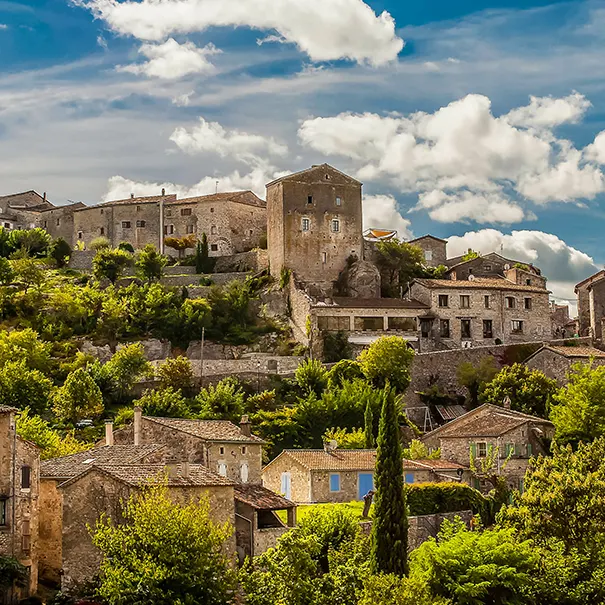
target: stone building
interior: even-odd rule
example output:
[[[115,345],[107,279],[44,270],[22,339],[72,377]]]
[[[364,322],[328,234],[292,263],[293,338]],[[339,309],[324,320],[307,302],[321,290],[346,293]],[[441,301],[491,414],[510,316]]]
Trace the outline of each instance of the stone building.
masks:
[[[541,271],[533,265],[506,258],[494,252],[468,260],[464,260],[464,256],[460,256],[447,259],[443,264],[449,268],[447,275],[452,279],[468,279],[469,275],[474,275],[478,277],[487,277],[500,276],[504,277],[507,271],[511,269],[517,268],[532,275],[526,276],[531,279],[532,276],[541,276]]]
[[[551,304],[551,311],[552,333],[553,338],[567,338],[572,336],[579,335],[578,328],[578,320],[570,318],[570,310],[569,305],[560,305],[553,301]]]
[[[431,448],[441,448],[441,456],[445,460],[465,466],[469,465],[471,455],[477,459],[484,459],[490,451],[499,453],[496,458],[497,471],[506,477],[511,487],[523,490],[523,482],[530,458],[535,455],[543,454],[548,455],[550,451],[550,442],[554,434],[554,425],[547,420],[490,404],[485,404],[424,435],[421,441]],[[474,482],[475,487],[487,491],[493,487],[478,477]]]
[[[349,258],[363,259],[361,183],[328,165],[324,164],[275,180],[267,185],[267,230],[270,271],[278,280],[283,268],[291,270],[299,281],[305,284],[311,283],[317,288],[329,292],[345,267]]]
[[[431,235],[427,235],[408,241],[408,243],[423,249],[425,264],[429,267],[436,267],[442,265],[446,265],[447,260],[447,240],[444,240]]]
[[[410,298],[430,307],[430,313],[421,318],[421,338],[426,339],[425,352],[433,343],[442,348],[451,348],[482,345],[548,340],[551,332],[549,294],[541,282],[536,284],[518,283],[523,280],[522,271],[509,270],[506,278],[475,278],[471,275],[468,280],[454,279],[415,279],[409,289]]]
[[[603,330],[605,322],[605,270],[601,270],[583,281],[576,285],[575,290],[578,302],[579,326],[579,336],[590,336],[599,340],[603,339]]]
[[[37,591],[38,581],[38,559],[40,552],[38,545],[39,517],[39,482],[40,466],[39,449],[33,444],[24,440],[17,436],[15,415],[18,410],[0,404],[0,555],[13,556],[29,570],[29,583],[25,590],[15,589],[10,596],[14,598],[27,596]],[[3,595],[0,591],[0,598],[8,595]]]
[[[274,492],[282,493],[287,498],[300,504],[333,502],[340,503],[361,500],[369,491],[374,489],[374,473],[376,461],[376,450],[285,450],[263,468],[263,484]],[[404,460],[403,469],[406,483],[445,481],[460,481],[463,476],[468,477],[468,466],[445,460]]]
[[[541,371],[548,377],[556,380],[562,386],[568,383],[567,377],[574,365],[578,363],[588,363],[592,361],[594,366],[605,365],[605,352],[590,346],[567,346],[545,345],[525,360],[524,364],[531,369],[536,369]]]
[[[183,238],[194,234],[199,240],[204,232],[208,236],[209,255],[216,257],[247,251],[259,246],[266,233],[267,216],[265,202],[250,191],[242,191],[179,199],[175,194],[168,194],[111,201],[77,210],[74,214],[73,243],[83,242],[86,247],[94,239],[101,236],[108,238],[114,247],[123,242],[129,243],[135,248],[141,248],[148,244],[159,247],[161,240],[159,231],[163,231],[163,237]]]

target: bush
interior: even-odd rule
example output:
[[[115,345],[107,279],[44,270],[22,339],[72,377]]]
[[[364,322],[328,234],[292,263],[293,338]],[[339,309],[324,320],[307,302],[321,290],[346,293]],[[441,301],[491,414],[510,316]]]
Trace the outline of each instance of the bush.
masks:
[[[186,418],[190,416],[190,410],[180,390],[175,390],[172,386],[157,390],[146,390],[141,398],[133,403],[142,407],[144,414],[148,416],[163,417]]]
[[[397,336],[383,336],[374,342],[357,357],[365,376],[379,388],[384,387],[387,382],[401,393],[406,390],[410,382],[410,374],[409,369],[414,357],[414,352],[408,345],[406,340]]]
[[[133,261],[132,255],[122,250],[104,247],[98,250],[93,260],[93,274],[98,279],[107,278],[111,283],[115,283],[119,277],[123,274],[125,268],[131,265]]]
[[[296,381],[302,390],[307,394],[314,393],[320,397],[327,385],[327,370],[319,360],[308,359],[299,365],[295,373],[295,377]]]
[[[80,368],[69,374],[63,386],[55,393],[53,410],[58,417],[64,420],[68,420],[74,423],[85,418],[94,418],[100,416],[103,411],[103,397],[101,391],[86,369]]]
[[[347,359],[343,359],[335,364],[328,372],[328,384],[330,389],[340,388],[345,381],[351,381],[364,378],[363,372],[359,363],[355,361]]]
[[[109,238],[102,236],[100,236],[95,238],[91,241],[89,245],[90,249],[96,252],[103,249],[110,248],[111,244]]]
[[[200,418],[207,419],[220,419],[229,420],[235,423],[239,422],[244,412],[244,393],[235,380],[231,379],[224,379],[215,386],[210,386],[201,390],[195,400],[200,409]]]
[[[152,244],[148,244],[139,252],[135,263],[138,270],[143,277],[150,282],[154,280],[158,280],[162,277],[164,269],[167,263],[167,257],[159,253]]]
[[[72,250],[69,244],[62,238],[57,238],[52,244],[49,250],[49,255],[55,262],[56,268],[61,268],[65,267],[72,253]]]
[[[342,331],[336,332],[327,332],[323,337],[323,358],[326,363],[331,363],[352,358],[352,347],[349,341],[347,332]]]
[[[132,254],[134,254],[135,250],[133,246],[128,242],[122,242],[118,245],[118,249],[123,250]]]
[[[159,380],[163,388],[167,388],[171,387],[174,389],[186,390],[191,388],[193,383],[193,371],[191,363],[187,357],[179,356],[178,357],[166,359],[166,361],[160,364],[156,372],[156,376]]]

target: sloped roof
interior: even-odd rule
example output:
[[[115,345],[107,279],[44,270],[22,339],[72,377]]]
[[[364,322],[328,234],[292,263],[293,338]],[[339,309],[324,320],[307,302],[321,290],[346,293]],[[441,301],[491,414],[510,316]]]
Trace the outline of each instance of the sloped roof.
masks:
[[[4,405],[0,405],[0,414],[3,414],[14,413],[18,412],[18,409],[16,408]]]
[[[577,294],[578,288],[596,281],[601,281],[599,280],[605,279],[605,270],[601,270],[596,273],[590,276],[577,284],[576,283],[575,290]]]
[[[164,446],[158,445],[115,445],[111,446],[101,446],[82,452],[67,456],[49,459],[41,463],[41,478],[68,479],[78,475],[87,470],[93,465],[126,465],[135,464],[152,454],[162,450]]]
[[[381,241],[387,241],[393,239],[397,237],[397,230],[389,230],[370,228],[363,232],[363,238]]]
[[[339,174],[352,182],[359,184],[362,184],[352,177],[340,171],[327,163],[324,163],[320,165],[314,165],[311,167],[291,174],[285,175],[279,178],[272,181],[266,185],[268,187],[285,180],[295,179],[300,176],[311,172],[318,171],[318,169],[324,170],[328,169],[333,171]]]
[[[314,307],[328,307],[332,306],[347,308],[372,308],[395,309],[430,309],[428,305],[413,299],[409,300],[394,298],[368,298],[368,299],[349,297],[333,297],[333,305],[325,303],[316,303]]]
[[[293,502],[274,492],[261,485],[255,484],[245,484],[237,483],[234,489],[235,499],[249,505],[258,510],[277,510],[291,508],[297,506]]]
[[[583,358],[587,359],[592,357],[599,358],[605,358],[605,352],[594,347],[588,346],[565,346],[545,345],[529,357],[528,360],[536,356],[541,352],[547,350],[555,353],[567,358]]]
[[[177,199],[177,194],[166,194],[164,195],[132,197],[118,200],[109,200],[98,204],[90,205],[86,205],[84,209],[93,208],[106,207],[116,205],[139,204],[154,203],[158,203],[163,199],[166,203]]]
[[[432,239],[442,243],[448,243],[448,241],[429,234],[426,234],[426,235],[409,240],[408,243],[412,244],[419,241],[426,239]]]
[[[513,282],[504,278],[476,278],[472,280],[428,279],[421,278],[413,280],[413,283],[417,283],[431,289],[489,289],[511,291],[517,291],[541,293],[546,293],[550,292],[546,288],[542,288],[535,286],[530,286]]]
[[[544,419],[490,404],[485,404],[462,416],[426,434],[423,439],[435,436],[442,438],[491,437],[498,437],[521,425],[529,422],[552,426],[551,422]]]
[[[34,190],[30,190],[28,191],[0,196],[0,204],[8,204],[10,208],[12,203],[13,204],[23,205],[26,209],[31,210],[42,208],[52,208],[53,206],[48,200],[44,200],[44,197]]]
[[[203,202],[209,203],[210,202],[231,202],[260,207],[266,207],[266,202],[260,198],[250,190],[245,191],[227,192],[222,192],[214,194],[184,198],[180,199],[170,200],[167,205],[174,205]]]
[[[255,435],[247,436],[243,434],[240,427],[226,420],[198,420],[144,416],[144,419],[167,427],[176,430],[210,441],[246,443],[264,443],[264,441]]]

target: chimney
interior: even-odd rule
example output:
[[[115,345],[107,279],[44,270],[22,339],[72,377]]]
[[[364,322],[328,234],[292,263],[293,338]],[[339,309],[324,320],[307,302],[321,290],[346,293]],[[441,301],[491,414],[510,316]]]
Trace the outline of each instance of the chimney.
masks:
[[[135,195],[134,197],[134,193],[131,193],[130,195],[131,199],[134,199]]]
[[[161,194],[164,198],[165,194],[165,188],[162,188],[161,193]]]
[[[242,434],[248,437],[252,436],[251,435],[251,424],[249,420],[249,416],[247,415],[243,415],[240,422],[240,429]]]
[[[190,465],[188,461],[185,461],[181,463],[181,474],[184,479],[189,479],[190,473]]]
[[[171,457],[166,458],[166,471],[169,479],[173,479],[180,476],[180,466],[181,466],[178,462],[176,457]]]
[[[509,396],[508,395],[504,398],[503,403],[503,407],[506,409],[511,409],[511,400]]]
[[[43,194],[43,201],[46,202],[47,200],[47,194],[45,191]]]
[[[108,446],[113,446],[114,444],[113,425],[113,421],[109,420],[105,420],[105,445]]]
[[[134,442],[133,440],[134,445],[140,445],[141,437],[142,413],[142,408],[139,406],[135,406],[134,409]]]

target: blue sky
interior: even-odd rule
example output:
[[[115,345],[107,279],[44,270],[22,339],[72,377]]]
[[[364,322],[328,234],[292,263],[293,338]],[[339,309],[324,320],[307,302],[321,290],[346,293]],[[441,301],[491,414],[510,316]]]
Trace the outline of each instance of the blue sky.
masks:
[[[573,284],[605,263],[605,136],[598,136],[605,128],[605,2],[431,2],[407,3],[391,0],[153,0],[0,0],[0,194],[35,188],[59,204],[73,199],[91,203],[117,196],[158,191],[164,186],[185,195],[233,188],[250,188],[262,195],[263,184],[275,176],[326,161],[364,181],[367,226],[396,227],[404,238],[429,232],[449,239],[452,256],[471,245],[484,253],[496,249],[543,266],[557,299],[573,298]]]

